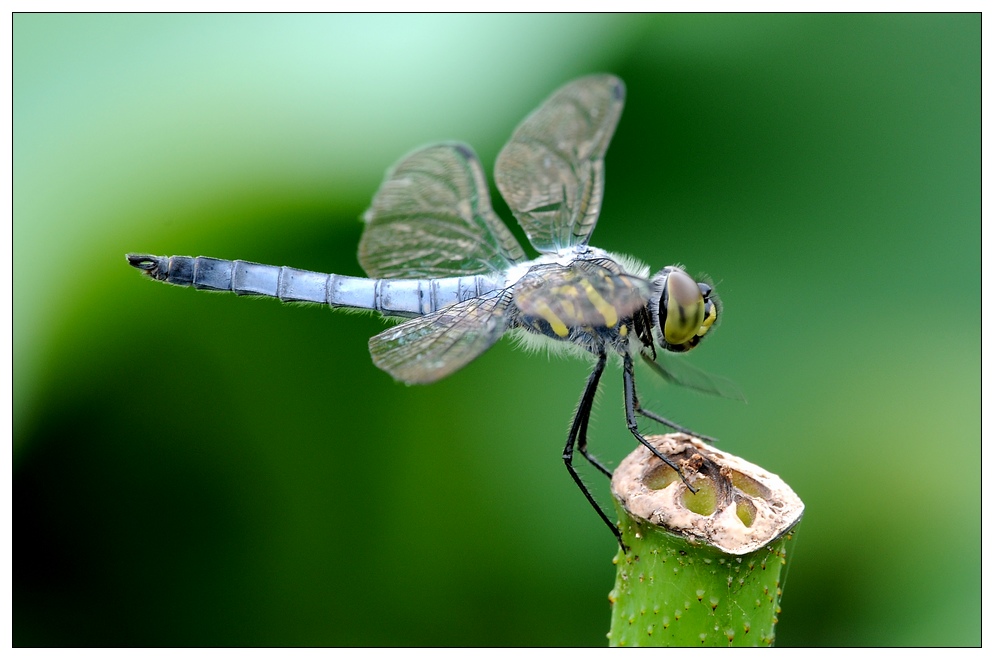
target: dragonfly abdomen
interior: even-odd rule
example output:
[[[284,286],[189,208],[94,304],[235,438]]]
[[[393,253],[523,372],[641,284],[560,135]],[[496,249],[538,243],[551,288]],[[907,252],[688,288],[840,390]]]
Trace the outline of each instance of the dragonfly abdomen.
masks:
[[[214,291],[231,291],[239,295],[252,295],[278,298],[283,301],[327,304],[333,307],[372,310],[387,316],[415,317],[430,313],[458,302],[477,297],[504,285],[504,277],[498,274],[430,279],[375,279],[314,272],[284,266],[280,267],[239,260],[181,256],[162,257],[129,253],[128,262],[154,279],[176,285]]]

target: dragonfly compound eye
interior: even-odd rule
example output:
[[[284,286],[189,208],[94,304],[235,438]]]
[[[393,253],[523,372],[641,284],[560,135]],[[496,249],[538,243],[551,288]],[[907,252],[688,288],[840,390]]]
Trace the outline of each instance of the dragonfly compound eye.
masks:
[[[658,323],[663,339],[671,350],[684,351],[694,347],[716,318],[716,309],[710,299],[706,299],[701,287],[680,268],[670,267],[659,301]]]

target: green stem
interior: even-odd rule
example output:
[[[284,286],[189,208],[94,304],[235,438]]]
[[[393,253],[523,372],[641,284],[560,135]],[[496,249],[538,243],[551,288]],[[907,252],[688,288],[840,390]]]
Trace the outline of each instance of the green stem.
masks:
[[[642,447],[625,459],[616,471],[612,483],[627,553],[618,552],[616,585],[609,596],[613,606],[610,642],[613,646],[770,646],[774,641],[788,553],[796,526],[803,513],[803,504],[782,480],[756,466],[680,433],[647,438],[663,453],[679,464],[698,493],[692,493],[674,471]]]

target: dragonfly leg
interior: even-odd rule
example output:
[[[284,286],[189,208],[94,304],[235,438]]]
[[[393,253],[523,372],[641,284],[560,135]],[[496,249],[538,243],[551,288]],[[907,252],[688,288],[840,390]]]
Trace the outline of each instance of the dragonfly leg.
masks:
[[[698,437],[694,433],[670,422],[659,416],[642,409],[638,401],[635,387],[633,362],[630,354],[626,352],[623,356],[624,364],[624,393],[626,412],[626,416],[628,427],[633,436],[652,453],[677,472],[689,490],[696,493],[696,489],[691,486],[683,472],[673,461],[659,451],[643,437],[638,428],[636,415],[639,414],[677,430]]]
[[[591,505],[616,537],[623,551],[627,552],[627,547],[624,543],[619,529],[610,519],[596,501],[580,477],[573,465],[573,456],[574,448],[578,448],[580,452],[589,462],[610,478],[611,472],[586,452],[586,433],[591,412],[595,393],[606,364],[606,353],[602,351],[598,356],[598,360],[588,380],[573,420],[563,454],[563,459],[569,473]]]
[[[673,422],[641,407],[636,400],[636,407],[635,412],[640,415],[664,425],[678,432],[686,434],[697,438],[709,444],[714,444],[719,441],[715,438],[703,435]]]
[[[581,455],[593,466],[610,479],[614,476],[611,471],[587,451],[587,432],[589,420],[592,412],[594,398],[600,377],[605,367],[606,361],[606,353],[598,357],[598,362],[589,379],[577,409],[576,419],[580,423],[576,435],[576,446]]]
[[[718,442],[717,438],[701,435],[688,428],[678,424],[651,411],[645,409],[640,406],[636,396],[635,401],[635,412],[640,415],[664,425],[678,432],[684,433],[700,439],[710,444],[714,444]],[[643,352],[642,356],[651,366],[668,379],[672,379],[672,376],[667,375],[665,371],[660,371],[659,365],[651,360]]]

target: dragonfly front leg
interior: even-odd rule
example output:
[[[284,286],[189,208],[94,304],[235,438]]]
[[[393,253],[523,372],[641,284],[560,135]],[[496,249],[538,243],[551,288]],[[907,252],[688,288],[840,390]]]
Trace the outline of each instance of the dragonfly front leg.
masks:
[[[627,424],[630,431],[636,439],[652,453],[677,472],[687,487],[692,492],[698,492],[690,484],[680,468],[670,459],[660,452],[642,436],[638,429],[636,414],[640,414],[648,418],[663,424],[680,432],[697,437],[695,433],[672,423],[667,420],[641,408],[637,398],[635,387],[633,362],[630,354],[626,351],[623,355],[624,365],[624,389]]]
[[[673,422],[641,407],[636,400],[636,404],[635,413],[664,425],[678,432],[692,436],[701,440],[709,444],[714,444],[718,442],[717,438],[703,435]]]
[[[697,438],[709,444],[714,444],[719,441],[715,438],[700,434],[686,427],[680,425],[649,410],[642,408],[638,401],[637,396],[635,396],[634,409],[636,413],[666,426],[674,430]],[[659,369],[658,365],[650,360],[648,360],[654,368]],[[728,398],[732,398],[735,394],[728,394]],[[733,388],[737,391],[734,384],[728,384]],[[632,373],[633,385],[633,393],[634,391],[634,377]],[[644,353],[642,358],[648,358]],[[741,398],[740,392],[738,397]]]
[[[623,542],[620,530],[610,519],[596,501],[583,482],[572,463],[574,447],[578,448],[581,454],[595,467],[610,478],[611,472],[587,452],[586,443],[586,435],[594,398],[602,374],[606,364],[606,354],[603,350],[599,353],[597,362],[588,380],[574,417],[563,453],[563,459],[569,473],[591,505],[616,537],[623,551],[627,552],[627,547]]]

